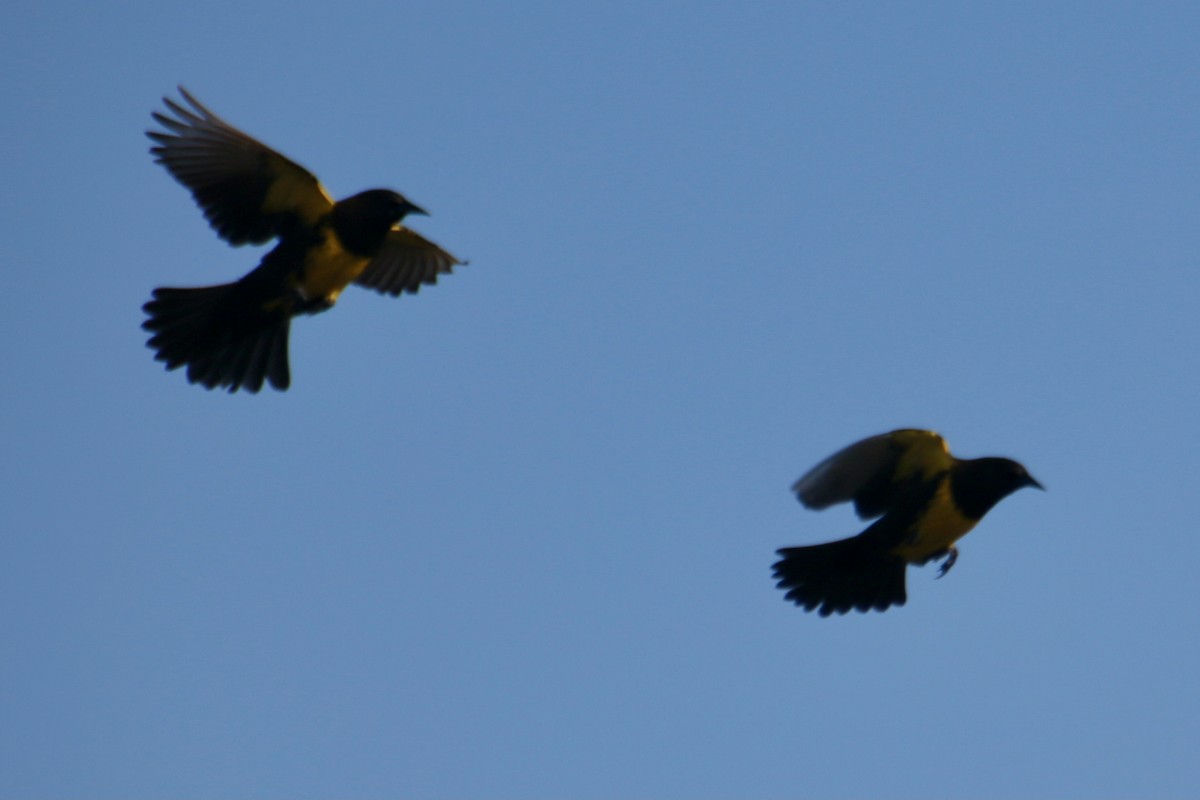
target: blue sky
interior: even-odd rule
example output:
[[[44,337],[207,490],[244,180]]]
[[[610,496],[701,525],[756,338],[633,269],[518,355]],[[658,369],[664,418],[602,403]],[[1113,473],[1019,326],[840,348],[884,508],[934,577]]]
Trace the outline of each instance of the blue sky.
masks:
[[[0,795],[7,798],[379,797],[482,798],[1193,796],[1200,784],[1195,510],[1200,178],[1200,9],[1181,3],[353,3],[11,4],[0,16],[5,291],[0,298],[3,649],[0,669]],[[149,114],[181,82],[224,118],[317,172],[334,196],[392,186],[433,213],[413,226],[471,263],[432,288],[395,300],[349,290],[333,311],[293,326],[291,391],[248,396],[205,392],[153,361],[139,326],[152,287],[227,282],[253,267],[263,251],[219,242],[187,195],[147,154]],[[808,467],[853,439],[903,426],[935,427],[960,455],[1017,457],[1050,491],[1011,496],[966,540],[953,573],[910,569],[907,607],[823,620],[787,605],[769,577],[774,548],[847,536],[862,528],[849,510],[803,511],[787,488]]]

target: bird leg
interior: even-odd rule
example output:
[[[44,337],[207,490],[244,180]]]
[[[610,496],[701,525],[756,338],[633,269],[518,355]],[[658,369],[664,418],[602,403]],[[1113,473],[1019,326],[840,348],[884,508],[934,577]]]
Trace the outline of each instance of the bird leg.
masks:
[[[940,566],[937,578],[941,578],[945,576],[957,561],[958,555],[958,551],[956,547],[952,546],[946,551],[946,558]]]

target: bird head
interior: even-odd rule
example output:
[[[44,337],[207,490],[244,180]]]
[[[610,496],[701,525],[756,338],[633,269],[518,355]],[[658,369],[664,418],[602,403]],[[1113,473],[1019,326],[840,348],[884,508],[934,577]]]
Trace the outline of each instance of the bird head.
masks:
[[[331,213],[333,225],[339,237],[348,250],[362,255],[371,256],[384,240],[390,230],[408,214],[428,215],[426,211],[395,191],[383,189],[374,189],[359,193],[336,203]]]
[[[974,460],[981,476],[1000,493],[1000,497],[1006,496],[1024,487],[1033,487],[1044,491],[1044,487],[1037,480],[1033,478],[1022,464],[1011,459],[998,457],[987,457]]]
[[[1044,491],[1044,487],[1032,477],[1023,465],[1011,459],[998,457],[985,457],[961,461],[954,477],[955,485],[955,495],[964,511],[974,518],[979,519],[998,502],[1019,489],[1026,487],[1033,487]]]
[[[407,214],[428,215],[426,211],[395,191],[384,189],[374,189],[359,193],[339,204],[352,204],[355,213],[367,218],[388,222],[388,226],[400,222]]]

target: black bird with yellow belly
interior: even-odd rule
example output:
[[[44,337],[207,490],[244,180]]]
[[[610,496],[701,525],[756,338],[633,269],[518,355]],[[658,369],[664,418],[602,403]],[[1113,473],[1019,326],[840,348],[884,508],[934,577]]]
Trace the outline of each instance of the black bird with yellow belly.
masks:
[[[150,152],[191,194],[218,235],[234,246],[279,240],[256,268],[235,283],[195,288],[158,288],[143,308],[149,316],[142,327],[152,334],[148,344],[169,370],[186,366],[188,381],[210,388],[258,392],[266,380],[279,391],[289,387],[288,336],[292,317],[328,310],[351,282],[390,296],[412,293],[463,262],[400,223],[406,215],[427,213],[397,192],[378,188],[335,202],[311,172],[221,120],[180,87],[185,105],[164,97],[169,114],[152,113],[164,130],[146,132],[155,143]]]
[[[825,616],[855,611],[880,610],[906,603],[905,575],[908,564],[920,565],[945,557],[939,576],[945,575],[957,558],[956,542],[974,528],[986,513],[1002,499],[1024,486],[1043,488],[1020,463],[1006,458],[958,459],[951,454],[944,439],[932,431],[905,429],[864,439],[832,455],[799,479],[792,488],[806,508],[820,509],[852,500],[860,518],[879,518],[858,536],[823,544],[779,549],[774,574],[789,601]]]

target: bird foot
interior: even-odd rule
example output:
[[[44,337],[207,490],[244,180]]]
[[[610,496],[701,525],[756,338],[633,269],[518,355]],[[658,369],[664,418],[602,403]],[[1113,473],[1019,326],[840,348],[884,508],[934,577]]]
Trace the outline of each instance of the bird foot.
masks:
[[[941,578],[945,576],[954,565],[956,563],[958,556],[958,551],[956,547],[950,547],[947,552],[947,557],[940,566],[937,578]]]

